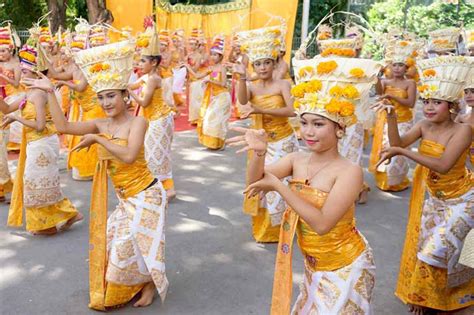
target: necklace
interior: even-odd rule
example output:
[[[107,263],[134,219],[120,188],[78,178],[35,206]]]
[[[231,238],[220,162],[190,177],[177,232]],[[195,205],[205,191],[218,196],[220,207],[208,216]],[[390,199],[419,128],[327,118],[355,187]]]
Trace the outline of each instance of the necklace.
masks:
[[[112,133],[110,127],[111,124],[111,121],[109,120],[107,124],[107,129],[112,138],[115,138],[115,136],[117,133],[123,126],[128,125],[128,123],[130,120],[129,118],[125,123],[121,124],[117,127],[115,129]]]
[[[311,154],[307,165],[307,169],[306,174],[307,174],[307,178],[305,181],[305,185],[310,186],[311,182],[318,173],[323,169],[331,164],[334,160],[332,160],[327,162],[322,166],[311,176],[309,176],[309,167],[311,163],[311,160],[313,155]]]

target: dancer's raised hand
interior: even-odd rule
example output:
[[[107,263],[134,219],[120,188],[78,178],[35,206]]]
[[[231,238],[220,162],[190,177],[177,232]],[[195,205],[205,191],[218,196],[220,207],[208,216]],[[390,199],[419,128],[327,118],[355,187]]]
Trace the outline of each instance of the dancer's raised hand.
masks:
[[[36,79],[30,78],[25,78],[21,80],[21,83],[28,89],[38,89],[42,90],[46,92],[53,91],[55,87],[54,85],[49,78],[40,72],[37,72],[37,75],[40,77]]]
[[[265,153],[267,149],[267,136],[265,130],[261,129],[260,130],[244,128],[240,127],[232,127],[231,130],[241,133],[242,135],[230,138],[225,141],[230,147],[239,146],[243,147],[236,152],[238,153],[244,152],[252,150],[257,154]]]
[[[369,107],[376,112],[386,111],[388,116],[391,116],[395,114],[394,108],[393,104],[387,99],[385,97]]]

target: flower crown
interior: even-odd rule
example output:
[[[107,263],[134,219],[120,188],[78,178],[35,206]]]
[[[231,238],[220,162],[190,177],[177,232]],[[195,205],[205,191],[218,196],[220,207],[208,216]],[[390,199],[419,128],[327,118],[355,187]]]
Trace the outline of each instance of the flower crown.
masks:
[[[137,39],[137,43],[136,45],[138,50],[140,50],[141,55],[148,56],[160,56],[160,43],[159,34],[157,33],[156,26],[153,21],[146,29],[143,33],[138,34]]]
[[[456,102],[461,98],[463,89],[467,86],[474,75],[474,58],[461,56],[442,56],[431,59],[427,59],[421,60],[416,64],[419,71],[421,84],[418,88],[421,98],[427,99],[432,98],[452,102]]]
[[[0,27],[0,47],[5,47],[10,49],[14,47],[14,43],[13,39],[12,32],[10,24],[5,25],[7,26]]]
[[[218,35],[218,36],[215,37],[212,45],[210,51],[213,52],[223,55],[225,50],[225,40],[223,36]]]
[[[413,41],[409,40],[399,39],[393,39],[386,42],[385,47],[385,54],[384,58],[386,62],[395,63],[402,63],[408,65],[412,62],[413,58],[412,58],[416,52],[422,45],[420,42]]]
[[[104,90],[122,90],[126,89],[132,71],[133,57],[135,45],[133,41],[128,40],[102,46],[95,47],[78,52],[74,57],[76,63],[80,67],[92,89],[97,93]]]
[[[308,60],[294,60],[293,64],[296,77],[297,85],[293,87],[291,91],[292,95],[295,99],[294,107],[297,114],[301,116],[306,113],[311,113],[325,117],[337,123],[343,127],[351,125],[357,121],[355,113],[358,103],[363,99],[365,100],[371,87],[377,80],[377,74],[380,70],[382,66],[380,63],[372,60],[355,58],[316,58]]]
[[[271,59],[276,60],[280,52],[282,43],[281,37],[282,33],[282,26],[273,26],[253,30],[240,32],[237,34],[241,47],[241,51],[247,54],[251,63],[261,59]]]
[[[429,32],[429,40],[428,42],[429,50],[437,52],[442,52],[447,51],[456,50],[458,41],[461,31],[459,28],[452,27]]]
[[[324,40],[320,42],[321,54],[322,57],[336,56],[345,57],[356,57],[356,52],[355,48],[357,43],[355,38],[347,38],[345,39],[330,39]]]

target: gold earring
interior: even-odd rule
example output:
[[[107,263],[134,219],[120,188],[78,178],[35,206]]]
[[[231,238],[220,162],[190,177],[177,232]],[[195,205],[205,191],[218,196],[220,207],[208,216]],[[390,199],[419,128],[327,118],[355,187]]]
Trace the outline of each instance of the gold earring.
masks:
[[[337,130],[336,132],[336,136],[339,140],[340,139],[344,136],[344,131],[342,130]]]
[[[123,99],[126,104],[128,104],[130,100],[129,99],[128,97],[124,97]]]
[[[456,110],[454,108],[450,108],[452,109],[449,109],[449,112],[452,114],[456,114]]]

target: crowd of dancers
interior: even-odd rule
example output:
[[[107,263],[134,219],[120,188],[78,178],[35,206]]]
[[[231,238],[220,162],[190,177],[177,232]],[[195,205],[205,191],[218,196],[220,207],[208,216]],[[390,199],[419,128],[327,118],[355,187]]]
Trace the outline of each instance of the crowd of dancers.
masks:
[[[209,39],[199,27],[186,34],[184,30],[158,30],[152,18],[145,19],[145,30],[133,37],[129,29],[116,30],[105,23],[92,25],[79,18],[75,31],[59,30],[54,36],[41,20],[29,30],[30,36],[22,48],[13,28],[7,21],[0,26],[0,109],[2,117],[0,156],[0,201],[9,203],[8,226],[19,227],[26,221],[26,230],[35,235],[59,234],[84,218],[61,190],[58,160],[61,146],[68,149],[67,165],[74,180],[92,181],[89,223],[89,307],[100,311],[125,305],[139,293],[135,307],[150,306],[157,292],[164,301],[169,286],[165,270],[165,216],[179,190],[172,176],[172,146],[175,118],[187,113],[189,124],[196,126],[198,143],[212,151],[239,146],[239,152],[247,152],[247,183],[242,211],[252,217],[252,234],[257,243],[278,243],[271,309],[271,314],[371,314],[375,277],[375,264],[372,249],[355,224],[355,204],[368,202],[370,188],[363,176],[363,149],[371,142],[369,168],[378,189],[395,193],[411,187],[406,234],[395,295],[415,314],[472,314],[474,302],[474,199],[473,174],[474,64],[474,31],[454,27],[431,32],[428,40],[395,28],[376,39],[384,48],[383,62],[364,57],[364,38],[372,36],[355,24],[346,26],[338,38],[336,26],[320,24],[314,37],[319,54],[311,58],[305,53],[311,42],[311,36],[305,41],[292,59],[293,78],[285,58],[287,53],[285,24],[235,32],[232,36],[216,35]],[[296,302],[291,308],[292,286],[291,258],[295,233],[304,258],[304,279]],[[107,180],[111,178],[119,203],[113,212],[107,217]],[[251,120],[251,128],[232,127],[237,136],[227,138],[230,118]],[[20,151],[14,180],[8,167],[8,151]],[[410,180],[408,159],[418,164]],[[416,119],[416,107],[421,107],[424,118]],[[418,150],[410,149],[419,140]]]

